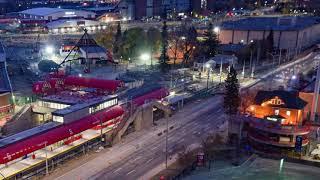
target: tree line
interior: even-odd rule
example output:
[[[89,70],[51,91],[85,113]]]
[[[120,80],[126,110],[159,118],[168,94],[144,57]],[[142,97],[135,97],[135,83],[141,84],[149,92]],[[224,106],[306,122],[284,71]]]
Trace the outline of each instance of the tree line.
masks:
[[[100,45],[108,49],[112,49],[114,58],[132,62],[137,61],[142,54],[146,53],[150,55],[153,59],[157,59],[162,69],[166,69],[173,66],[174,67],[179,64],[185,67],[190,65],[195,61],[203,61],[203,59],[207,59],[214,56],[217,52],[217,48],[219,43],[217,36],[213,31],[213,27],[211,23],[209,23],[201,41],[199,40],[197,31],[194,26],[183,23],[180,26],[176,27],[169,31],[165,20],[161,29],[159,29],[152,27],[146,30],[140,27],[135,27],[122,31],[120,22],[115,26],[111,26],[105,31],[98,33],[95,38]]]

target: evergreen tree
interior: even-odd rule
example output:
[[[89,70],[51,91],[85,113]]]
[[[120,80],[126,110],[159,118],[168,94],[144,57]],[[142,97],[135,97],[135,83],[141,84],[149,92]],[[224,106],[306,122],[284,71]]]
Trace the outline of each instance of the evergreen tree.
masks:
[[[216,34],[214,33],[213,32],[213,27],[212,23],[209,23],[208,26],[207,30],[204,34],[204,36],[205,40],[202,43],[202,47],[200,47],[202,50],[202,54],[206,59],[211,57],[215,56],[217,52],[217,48],[220,42],[219,41]]]
[[[162,40],[162,44],[160,45],[162,45],[160,59],[160,65],[162,72],[167,72],[169,67],[168,60],[169,62],[168,52],[167,54],[168,48],[168,33],[167,28],[166,21],[164,21],[163,24],[161,35]]]
[[[237,73],[235,69],[234,69],[232,65],[230,68],[230,72],[228,74],[227,78],[225,82],[225,87],[224,106],[225,112],[231,116],[231,115],[235,115],[238,111],[238,109],[240,105],[239,86],[239,83],[237,77]]]
[[[267,52],[272,53],[273,52],[274,42],[274,38],[273,40],[274,34],[274,33],[272,29],[271,28],[269,35],[268,35],[266,40],[267,42],[266,41],[267,48],[266,46]]]
[[[121,26],[120,22],[118,22],[117,29],[114,40],[113,51],[113,52],[115,56],[119,56],[120,52],[121,43],[122,39],[122,35]]]

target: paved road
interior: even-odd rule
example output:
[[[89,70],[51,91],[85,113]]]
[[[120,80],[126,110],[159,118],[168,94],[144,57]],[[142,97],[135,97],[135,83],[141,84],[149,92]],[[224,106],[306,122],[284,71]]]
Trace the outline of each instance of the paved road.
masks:
[[[131,156],[105,169],[100,173],[99,173],[91,179],[136,179],[148,172],[151,168],[157,166],[165,161],[165,135],[164,137],[155,139],[153,142],[145,146]],[[170,154],[176,154],[182,146],[186,146],[197,143],[201,142],[201,137],[207,134],[206,132],[210,131],[215,131],[217,124],[223,123],[223,118],[222,107],[215,107],[211,108],[206,112],[197,116],[191,121],[180,127],[174,130],[169,133],[169,143],[168,150]]]
[[[157,134],[165,129],[165,121],[164,123],[155,129],[151,129],[148,131],[144,131],[143,134],[136,133],[140,135],[132,138],[126,142],[118,144],[111,148],[109,152],[101,154],[100,156],[65,174],[55,179],[58,179],[84,179],[136,179],[152,168],[165,161],[165,135],[159,136]],[[180,112],[169,118],[169,127],[174,126],[174,128],[169,131],[169,150],[170,154],[176,153],[180,146],[191,144],[199,142],[200,134],[206,134],[202,132],[207,132],[214,129],[216,125],[222,123],[223,119],[222,107],[218,105],[223,101],[221,97],[217,96],[191,105],[191,104]]]

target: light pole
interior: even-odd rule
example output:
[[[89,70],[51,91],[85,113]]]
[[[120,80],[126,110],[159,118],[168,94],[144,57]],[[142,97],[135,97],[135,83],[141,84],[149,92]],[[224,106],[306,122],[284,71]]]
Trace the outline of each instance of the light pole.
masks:
[[[210,63],[206,64],[207,72],[207,91],[209,88],[209,83],[210,69],[210,64],[208,64]]]
[[[275,67],[275,59],[274,54],[268,52],[267,54],[271,55],[272,57],[272,65],[274,69]],[[270,87],[272,87],[272,83],[274,78],[274,70],[271,76]]]
[[[244,80],[245,76],[245,68],[246,62],[244,58],[243,67],[242,74]]]
[[[253,59],[253,50],[251,46],[250,47],[250,67],[249,67],[252,71],[252,65],[253,61],[252,63]],[[250,41],[251,45],[254,41],[252,40]]]
[[[220,85],[222,82],[222,60],[220,60]]]
[[[280,49],[279,56],[279,67],[281,63],[282,50],[283,49]]]
[[[166,117],[166,151],[165,155],[166,157],[166,163],[165,164],[167,170],[168,167],[168,128],[169,130],[168,125],[168,117]]]
[[[274,54],[268,52],[266,53],[272,56],[272,64],[274,67],[275,61],[275,59]]]
[[[214,31],[217,35],[218,40],[220,41],[220,37],[219,39],[220,33],[220,28],[218,27],[214,27]]]
[[[254,75],[255,65],[254,63],[252,69],[251,74],[251,78],[254,78]]]
[[[145,53],[143,54],[141,54],[140,59],[145,63],[145,67],[148,65],[146,64],[147,62],[151,57],[149,54]]]

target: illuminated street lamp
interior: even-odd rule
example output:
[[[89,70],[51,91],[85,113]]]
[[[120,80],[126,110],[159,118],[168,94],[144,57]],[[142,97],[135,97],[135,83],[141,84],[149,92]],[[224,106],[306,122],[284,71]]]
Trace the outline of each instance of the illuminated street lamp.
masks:
[[[148,64],[146,64],[149,59],[151,58],[150,54],[146,53],[142,54],[141,54],[140,58],[143,62],[144,60],[145,66]]]
[[[219,27],[214,27],[214,31],[215,33],[219,33],[220,29]]]
[[[169,95],[174,96],[175,95],[175,91],[173,91],[169,93],[171,94]]]
[[[48,54],[53,54],[54,50],[55,49],[51,46],[47,46],[45,49],[45,52]]]
[[[214,27],[214,31],[217,35],[218,40],[221,40],[219,38],[220,32],[220,28],[218,27]]]

